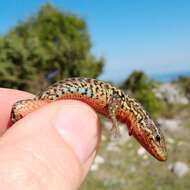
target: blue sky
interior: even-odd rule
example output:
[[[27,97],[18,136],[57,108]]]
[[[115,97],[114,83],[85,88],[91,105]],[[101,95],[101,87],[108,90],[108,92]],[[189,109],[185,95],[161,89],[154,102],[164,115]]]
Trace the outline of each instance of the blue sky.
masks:
[[[141,69],[150,74],[168,73],[190,71],[190,0],[119,0],[121,1],[112,0],[49,0],[53,4],[61,10],[71,11],[84,18],[87,22],[92,40],[93,44],[93,48],[92,50],[96,55],[105,57],[106,61],[104,72],[101,77],[103,79],[111,79],[117,81],[124,79],[135,69]],[[42,4],[48,1],[42,0],[7,0],[0,4],[0,35],[5,34],[10,28],[15,26],[20,21],[26,20],[31,15],[37,12]]]

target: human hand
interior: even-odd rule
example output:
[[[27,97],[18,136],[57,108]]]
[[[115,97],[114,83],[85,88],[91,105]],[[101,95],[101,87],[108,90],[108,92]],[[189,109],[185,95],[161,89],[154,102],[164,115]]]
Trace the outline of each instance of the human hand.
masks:
[[[7,127],[10,116],[11,107],[17,100],[31,98],[32,95],[24,92],[1,88],[0,91],[0,153],[0,189],[6,190],[11,189],[18,190],[22,189],[35,190],[49,189],[60,190],[58,189],[73,190],[78,189],[86,176],[93,161],[96,154],[96,150],[100,137],[100,130],[98,117],[94,111],[87,105],[79,101],[69,100],[66,101],[62,100],[47,105],[33,112],[17,122],[13,126],[7,130]]]

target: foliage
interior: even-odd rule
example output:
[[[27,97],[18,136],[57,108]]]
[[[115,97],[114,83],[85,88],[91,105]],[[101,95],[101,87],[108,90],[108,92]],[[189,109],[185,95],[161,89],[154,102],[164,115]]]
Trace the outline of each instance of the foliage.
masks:
[[[150,80],[146,74],[142,71],[136,71],[132,72],[129,76],[127,80],[126,79],[122,86],[123,88],[129,90],[133,93],[136,93],[141,90],[147,89],[151,89],[157,84],[152,80]]]
[[[144,72],[140,71],[134,71],[122,85],[122,89],[123,88],[133,95],[138,101],[142,103],[142,104],[148,112],[150,112],[153,116],[157,116],[162,111],[164,107],[164,103],[156,97],[153,91],[153,89],[156,85],[156,82],[148,78],[148,77]]]
[[[98,59],[90,53],[91,43],[87,28],[85,21],[77,16],[70,13],[61,12],[50,4],[45,4],[36,15],[28,19],[28,21],[20,23],[6,35],[0,38],[0,85],[6,87],[12,87],[27,90],[38,89],[40,83],[40,86],[45,86],[49,83],[68,77],[83,76],[96,78],[101,73],[103,66],[103,58]]]
[[[177,81],[177,82],[182,88],[185,94],[189,100],[190,102],[190,77],[185,76],[181,76]]]
[[[162,113],[160,112],[165,108],[164,106],[164,102],[163,102],[156,97],[153,91],[149,90],[142,90],[140,91],[136,94],[136,99],[140,102],[142,103],[145,108],[150,113],[154,116],[156,117],[157,116]]]

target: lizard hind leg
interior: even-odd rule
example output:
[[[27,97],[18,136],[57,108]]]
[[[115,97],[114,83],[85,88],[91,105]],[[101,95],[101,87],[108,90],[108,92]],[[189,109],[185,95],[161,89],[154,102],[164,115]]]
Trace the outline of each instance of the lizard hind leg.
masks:
[[[119,127],[118,127],[116,115],[117,115],[117,112],[121,105],[121,98],[117,96],[112,96],[108,104],[108,110],[109,118],[111,119],[112,123],[112,133],[114,137],[119,137],[120,135]]]
[[[11,116],[11,120],[13,124],[17,121],[21,119],[27,115],[28,114],[34,111],[44,105],[48,103],[47,101],[43,100],[25,99],[27,100],[20,100],[15,103],[12,107]]]

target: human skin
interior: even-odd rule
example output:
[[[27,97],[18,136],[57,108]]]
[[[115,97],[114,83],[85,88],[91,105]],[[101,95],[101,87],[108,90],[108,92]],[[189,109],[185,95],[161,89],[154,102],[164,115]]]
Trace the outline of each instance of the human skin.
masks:
[[[14,90],[0,88],[0,163],[0,189],[9,190],[18,190],[22,189],[33,190],[49,189],[60,190],[64,189],[71,190],[75,190],[79,188],[86,176],[95,157],[97,148],[100,138],[101,128],[99,124],[99,120],[97,115],[93,109],[87,105],[81,102],[72,100],[61,100],[47,105],[33,112],[17,122],[11,127],[7,129],[9,121],[12,104],[21,99],[31,98],[33,95],[25,92]]]

